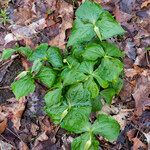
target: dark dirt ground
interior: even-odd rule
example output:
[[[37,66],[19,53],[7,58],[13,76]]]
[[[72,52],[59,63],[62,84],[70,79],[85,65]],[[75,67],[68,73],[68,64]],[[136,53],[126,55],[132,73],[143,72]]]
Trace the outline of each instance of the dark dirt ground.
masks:
[[[118,139],[115,143],[110,143],[99,137],[96,138],[100,141],[100,149],[107,150],[146,150],[150,149],[150,69],[150,53],[144,49],[150,46],[150,0],[94,0],[101,3],[103,7],[112,13],[121,24],[126,31],[125,37],[109,39],[117,43],[126,54],[124,61],[125,68],[124,87],[118,97],[115,98],[112,106],[105,106],[103,110],[112,115],[120,122],[122,130]],[[45,90],[42,86],[37,84],[36,91],[21,101],[16,101],[13,94],[10,89],[10,85],[14,79],[26,66],[24,59],[18,56],[14,56],[11,60],[0,62],[0,134],[0,143],[4,148],[0,147],[3,150],[17,149],[22,150],[57,150],[61,149],[70,150],[70,143],[73,139],[75,135],[71,135],[59,127],[54,125],[46,115],[43,109],[44,104],[43,97]],[[83,0],[76,1],[73,6],[72,0],[13,0],[0,1],[0,9],[8,9],[10,21],[4,26],[0,23],[0,54],[4,48],[10,48],[17,44],[21,46],[27,45],[34,48],[38,43],[46,42],[52,45],[56,45],[63,49],[65,48],[65,45],[68,38],[74,17],[74,12]],[[35,27],[35,32],[30,31],[30,25],[42,19],[40,26]]]

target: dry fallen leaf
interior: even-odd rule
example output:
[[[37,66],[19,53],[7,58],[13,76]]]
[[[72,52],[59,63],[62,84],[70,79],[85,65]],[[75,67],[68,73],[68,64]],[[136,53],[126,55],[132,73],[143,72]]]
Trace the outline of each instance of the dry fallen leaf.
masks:
[[[30,130],[33,136],[37,136],[37,130],[39,130],[39,128],[36,124],[32,123],[31,126],[31,130]]]
[[[121,127],[121,131],[122,130],[125,128],[126,124],[127,117],[129,117],[129,116],[133,111],[133,109],[122,109],[118,111],[120,112],[116,115],[113,115],[113,117],[117,120]]]
[[[142,3],[141,8],[146,7],[150,4],[150,0],[147,0]]]
[[[65,49],[66,40],[65,42],[66,36],[66,30],[71,28],[72,27],[73,19],[73,5],[70,4],[64,1],[60,0],[60,4],[58,12],[60,14],[59,17],[62,18],[62,22],[60,26],[60,32],[55,38],[50,41],[49,40],[49,45],[56,46],[62,49]]]
[[[133,143],[133,150],[139,150],[141,148],[146,150],[147,148],[147,146],[138,138],[136,137],[132,139]]]
[[[35,140],[34,147],[33,146],[32,150],[36,150],[37,145],[42,141],[48,140],[48,135],[47,137],[46,132],[44,132]]]
[[[20,121],[25,108],[26,99],[24,98],[23,98],[18,101],[14,98],[12,98],[8,100],[10,103],[10,104],[3,105],[2,108],[2,113],[6,115],[4,116],[10,118],[13,123],[14,128],[18,130],[19,130],[20,126],[21,126]]]
[[[10,42],[13,41],[21,40],[25,38],[30,38],[35,34],[46,27],[46,21],[43,17],[42,19],[38,19],[40,20],[34,22],[27,26],[13,25],[11,28],[11,30],[12,32],[6,35],[5,38],[5,45]]]
[[[137,82],[136,88],[134,90],[133,97],[135,101],[136,107],[135,115],[136,114],[138,116],[140,116],[145,109],[146,107],[150,106],[150,96],[149,98],[150,94],[150,71],[148,70],[144,70],[141,75]]]
[[[29,150],[28,146],[27,145],[27,144],[22,141],[20,141],[19,146],[19,150]]]
[[[7,118],[6,118],[1,122],[0,123],[0,134],[2,134],[5,130],[7,126]]]
[[[125,76],[128,77],[132,78],[137,75],[143,72],[143,68],[141,68],[135,65],[134,68],[125,69]]]
[[[4,142],[1,140],[0,141],[0,150],[13,150],[13,146],[11,144]]]

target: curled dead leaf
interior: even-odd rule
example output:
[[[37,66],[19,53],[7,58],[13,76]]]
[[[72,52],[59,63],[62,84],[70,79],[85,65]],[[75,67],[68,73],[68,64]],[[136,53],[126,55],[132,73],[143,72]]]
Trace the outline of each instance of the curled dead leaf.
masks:
[[[0,123],[0,134],[2,134],[5,130],[7,126],[7,118],[6,118],[1,122]]]

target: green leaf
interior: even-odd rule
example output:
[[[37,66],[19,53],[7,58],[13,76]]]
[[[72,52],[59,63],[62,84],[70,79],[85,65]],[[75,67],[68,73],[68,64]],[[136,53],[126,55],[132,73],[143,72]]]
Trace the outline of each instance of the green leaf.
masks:
[[[118,136],[120,131],[120,126],[116,120],[112,117],[104,114],[100,114],[102,115],[99,115],[97,119],[92,126],[93,133],[97,135],[98,134],[102,135],[105,138],[111,142],[117,139]]]
[[[72,54],[75,58],[82,59],[82,54],[84,51],[84,45],[82,44],[78,45],[73,45],[72,50],[71,48]]]
[[[113,81],[117,79],[122,71],[123,71],[123,66],[122,62],[118,59],[112,58],[105,58],[107,57],[103,58],[101,63],[100,65],[95,72],[96,74],[100,76],[103,80],[112,82]]]
[[[90,102],[91,98],[90,93],[86,88],[84,88],[82,83],[77,84],[73,85],[72,85],[69,89],[66,94],[66,97],[68,101],[70,104],[70,105],[75,106],[86,106],[90,105],[89,106],[91,105],[91,100]]]
[[[48,107],[52,106],[61,102],[62,94],[61,96],[62,92],[62,89],[54,89],[53,91],[49,91],[45,96],[44,98],[45,100],[46,106]]]
[[[120,78],[118,78],[118,79],[111,83],[110,87],[111,87],[116,91],[114,92],[118,95],[120,92],[123,86],[123,80]]]
[[[96,23],[96,27],[98,27],[101,35],[102,36],[102,40],[110,38],[114,36],[124,34],[125,32],[118,22],[117,22],[109,12],[106,11],[102,13],[99,19]]]
[[[93,74],[93,76],[97,81],[102,88],[107,88],[109,85],[109,83],[101,78],[98,72],[98,70],[95,70]]]
[[[92,112],[96,112],[101,110],[103,105],[101,101],[101,98],[99,94],[98,96],[91,101],[92,105]]]
[[[70,55],[65,59],[62,61],[67,63],[69,68],[73,68],[74,66],[74,68],[78,68],[78,67],[80,64],[77,59]]]
[[[5,60],[9,59],[12,55],[12,54],[16,52],[16,50],[14,49],[5,49],[2,54],[2,55],[1,59],[4,60]]]
[[[41,60],[39,59],[38,59],[34,61],[31,69],[31,73],[33,73],[37,74],[40,70],[41,69],[43,64]]]
[[[54,68],[60,68],[64,65],[63,64],[61,53],[59,48],[55,47],[50,47],[47,52],[48,58],[48,60]]]
[[[68,114],[66,116],[63,120],[62,124],[61,122],[61,127],[67,130],[68,131],[76,133],[81,133],[89,130],[90,126],[89,118],[91,111],[91,107],[87,106],[85,107],[72,107]]]
[[[54,82],[56,78],[56,74],[53,69],[52,69],[48,67],[44,67],[44,65],[38,74],[37,74],[35,78],[37,78],[38,79],[48,87],[50,88],[54,83]]]
[[[93,79],[93,77],[91,77],[84,83],[84,87],[88,89],[91,94],[92,99],[93,98],[96,98],[98,96],[99,92],[99,88]]]
[[[109,89],[105,89],[100,92],[100,95],[105,99],[106,103],[111,104],[112,100],[112,99],[115,95],[115,90],[111,88],[107,88]]]
[[[92,43],[88,45],[85,49],[84,53],[81,55],[85,58],[83,59],[94,61],[98,59],[99,58],[103,57],[105,54],[104,50],[103,49],[100,45],[95,43]]]
[[[80,136],[74,139],[72,143],[71,144],[71,149],[74,150],[98,150],[99,148],[98,149],[99,143],[93,136],[93,135],[88,134],[90,133],[85,133]]]
[[[81,72],[77,69],[72,69],[70,70],[66,70],[65,75],[62,75],[62,79],[65,81],[63,83],[65,86],[73,84],[78,83],[86,79],[87,77],[88,76],[84,75],[85,74]]]
[[[101,44],[105,51],[105,55],[113,57],[123,57],[124,55],[122,51],[114,44],[114,43],[104,42],[99,43]]]
[[[32,54],[29,58],[29,60],[33,61],[37,59],[46,60],[47,58],[47,54],[48,44],[47,43],[43,43],[39,45]]]
[[[27,47],[19,47],[17,50],[17,52],[19,52],[28,58],[32,55],[33,51],[32,52],[31,48]]]
[[[80,64],[79,68],[80,72],[82,72],[86,74],[92,74],[93,73],[94,67],[95,62],[91,61],[84,61]]]
[[[51,107],[47,107],[46,110],[47,114],[48,114],[55,124],[57,124],[61,123],[61,122],[68,113],[68,105],[63,105],[65,104],[62,105],[59,104],[55,105]]]
[[[16,97],[16,99],[18,99],[24,96],[28,96],[27,95],[34,92],[35,88],[34,80],[33,80],[31,75],[27,75],[25,76],[24,76],[18,80],[13,82],[11,85],[12,90]]]
[[[93,26],[92,24],[87,24],[83,23],[80,19],[76,19],[73,26],[72,31],[67,44],[68,47],[73,45],[78,44],[89,41],[96,35],[94,31]]]
[[[95,24],[95,23],[98,19],[100,16],[100,15],[103,11],[102,7],[99,5],[95,3],[88,0],[86,1],[78,8],[76,12],[76,16],[81,19],[81,20],[85,22],[89,22],[93,24]]]

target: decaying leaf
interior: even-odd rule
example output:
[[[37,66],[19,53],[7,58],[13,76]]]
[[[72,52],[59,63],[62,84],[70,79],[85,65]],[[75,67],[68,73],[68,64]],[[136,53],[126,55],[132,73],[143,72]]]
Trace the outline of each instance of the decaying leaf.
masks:
[[[19,146],[19,150],[29,150],[28,146],[27,145],[27,144],[22,141],[20,141]]]
[[[8,42],[14,41],[21,40],[25,38],[30,38],[39,31],[45,28],[46,26],[46,21],[43,17],[42,19],[38,19],[40,20],[34,22],[27,26],[23,26],[17,25],[12,26],[11,29],[12,32],[6,35],[5,38],[5,44],[10,43]]]
[[[25,104],[26,102],[25,98],[23,98],[18,101],[17,102],[15,98],[13,98],[8,100],[8,101],[12,103],[11,104],[5,105],[2,106],[2,112],[1,112],[3,116],[7,117],[11,117],[10,118],[13,123],[14,128],[18,130],[19,130],[20,126],[21,126],[20,121],[25,108]]]
[[[150,96],[149,98],[150,94],[150,71],[148,70],[144,70],[144,71],[141,75],[137,82],[137,84],[133,94],[133,97],[135,101],[136,105],[136,109],[135,113],[138,117],[139,116],[142,114],[143,110],[145,110],[146,107],[150,106]]]
[[[73,5],[70,4],[64,1],[60,0],[60,4],[58,14],[59,12],[59,16],[62,20],[62,22],[60,26],[60,31],[58,35],[53,39],[49,42],[50,45],[60,47],[58,48],[65,49],[66,39],[66,30],[71,28],[72,27],[73,19]]]
[[[1,122],[0,123],[0,134],[2,134],[5,130],[7,126],[7,118],[6,118]]]
[[[13,146],[11,144],[4,142],[1,140],[0,141],[0,150],[13,150]]]

